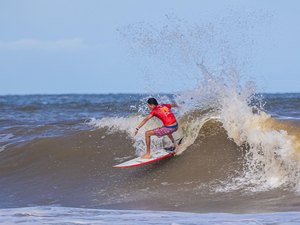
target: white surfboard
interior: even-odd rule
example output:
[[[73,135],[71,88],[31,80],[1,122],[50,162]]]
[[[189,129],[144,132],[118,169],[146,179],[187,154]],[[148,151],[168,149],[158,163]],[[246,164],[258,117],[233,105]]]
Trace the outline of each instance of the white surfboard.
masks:
[[[165,158],[175,155],[175,153],[176,149],[167,148],[165,149],[161,149],[154,152],[151,152],[151,158],[147,159],[146,159],[139,157],[130,160],[114,166],[112,167],[116,168],[128,168],[132,167],[139,166],[151,163]],[[182,138],[178,141],[178,145],[180,145],[183,138]]]
[[[144,159],[140,157],[135,158],[117,165],[116,165],[112,167],[119,168],[127,168],[132,167],[139,166],[157,161],[167,157],[169,157],[175,154],[174,151],[168,151],[164,149],[161,149],[154,152],[151,152],[151,158],[147,159]]]

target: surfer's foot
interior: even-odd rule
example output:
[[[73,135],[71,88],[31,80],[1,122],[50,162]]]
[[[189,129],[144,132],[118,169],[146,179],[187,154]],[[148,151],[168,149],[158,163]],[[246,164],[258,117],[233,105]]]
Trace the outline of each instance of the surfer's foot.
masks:
[[[149,153],[147,153],[142,156],[141,157],[141,158],[146,159],[147,159],[151,158],[151,154]]]
[[[164,148],[165,150],[170,151],[175,151],[178,147],[180,145],[176,144],[174,145],[173,145],[169,147]]]
[[[180,146],[177,144],[175,144],[171,147],[175,149],[173,150],[175,150]]]

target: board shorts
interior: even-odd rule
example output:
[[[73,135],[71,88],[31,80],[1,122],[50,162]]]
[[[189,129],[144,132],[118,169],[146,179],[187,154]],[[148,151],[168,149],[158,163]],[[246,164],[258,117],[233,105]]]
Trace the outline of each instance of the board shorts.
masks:
[[[158,128],[157,128],[153,130],[155,135],[158,137],[161,137],[166,135],[171,134],[176,131],[178,130],[178,124],[171,126],[166,126]]]

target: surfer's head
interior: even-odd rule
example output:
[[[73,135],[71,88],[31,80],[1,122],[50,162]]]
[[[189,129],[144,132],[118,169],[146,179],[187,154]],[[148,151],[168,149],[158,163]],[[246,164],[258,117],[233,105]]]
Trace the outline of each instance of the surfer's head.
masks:
[[[156,106],[158,105],[158,103],[156,99],[154,98],[149,98],[147,101],[149,108],[152,109]]]

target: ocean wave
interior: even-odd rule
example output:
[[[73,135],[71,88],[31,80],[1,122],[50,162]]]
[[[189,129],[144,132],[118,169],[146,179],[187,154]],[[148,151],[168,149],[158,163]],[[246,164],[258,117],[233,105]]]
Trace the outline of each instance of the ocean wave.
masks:
[[[0,154],[0,174],[2,207],[54,204],[108,208],[131,208],[173,210],[194,210],[205,208],[205,204],[217,200],[220,205],[233,199],[240,199],[240,203],[230,205],[246,210],[250,201],[254,205],[260,202],[263,207],[282,209],[281,203],[289,201],[289,211],[295,206],[290,203],[299,199],[299,144],[300,136],[299,123],[294,121],[280,120],[274,118],[264,110],[262,100],[256,97],[255,90],[251,82],[241,86],[237,74],[230,79],[212,75],[202,64],[201,68],[206,76],[197,88],[176,94],[171,98],[167,95],[156,96],[159,102],[176,102],[180,107],[174,109],[179,125],[178,131],[174,133],[176,139],[183,136],[183,142],[176,157],[163,160],[146,166],[125,170],[116,169],[111,167],[121,161],[145,153],[145,143],[144,132],[163,125],[158,119],[153,118],[142,128],[136,136],[131,135],[134,129],[148,112],[145,103],[138,101],[133,113],[104,116],[87,120],[61,121],[34,127],[27,131],[22,128],[20,132],[31,132],[34,138],[7,147]],[[150,150],[154,151],[170,144],[169,139],[153,137]],[[49,135],[37,136],[36,133],[54,132],[57,126],[64,126],[63,131],[73,128],[74,132],[62,132],[55,136]],[[88,126],[83,129],[78,124]],[[285,199],[278,199],[282,194]],[[30,184],[30,188],[23,188]]]
[[[219,118],[210,119],[203,123],[193,143],[186,144],[186,150],[176,157],[160,161],[146,166],[123,170],[113,168],[112,166],[120,162],[120,159],[128,159],[136,154],[136,140],[130,136],[126,126],[133,125],[124,118],[119,118],[118,127],[104,126],[103,122],[96,120],[92,123],[102,123],[102,128],[97,128],[90,131],[81,131],[75,134],[56,137],[37,139],[17,146],[11,147],[0,153],[1,196],[3,200],[0,207],[17,206],[27,206],[33,204],[59,204],[67,206],[83,205],[88,207],[117,208],[128,207],[144,209],[179,210],[196,210],[205,203],[217,198],[219,202],[226,202],[233,195],[248,202],[247,204],[239,203],[239,207],[244,210],[248,207],[250,193],[258,193],[252,200],[258,201],[267,200],[278,204],[276,196],[284,194],[289,197],[287,201],[291,201],[290,196],[295,195],[294,187],[295,181],[285,180],[287,185],[279,186],[275,184],[268,194],[260,196],[259,192],[267,190],[256,186],[248,180],[241,180],[248,178],[244,176],[248,158],[248,148],[237,145],[233,139],[228,137],[228,133],[224,128]],[[158,138],[154,143],[161,144],[162,140]],[[134,121],[139,119],[134,117],[128,120]],[[30,184],[31,188],[23,188]],[[109,117],[106,123],[110,125]],[[290,185],[289,189],[283,188]],[[293,171],[287,171],[293,175]],[[285,201],[280,198],[279,202]]]

